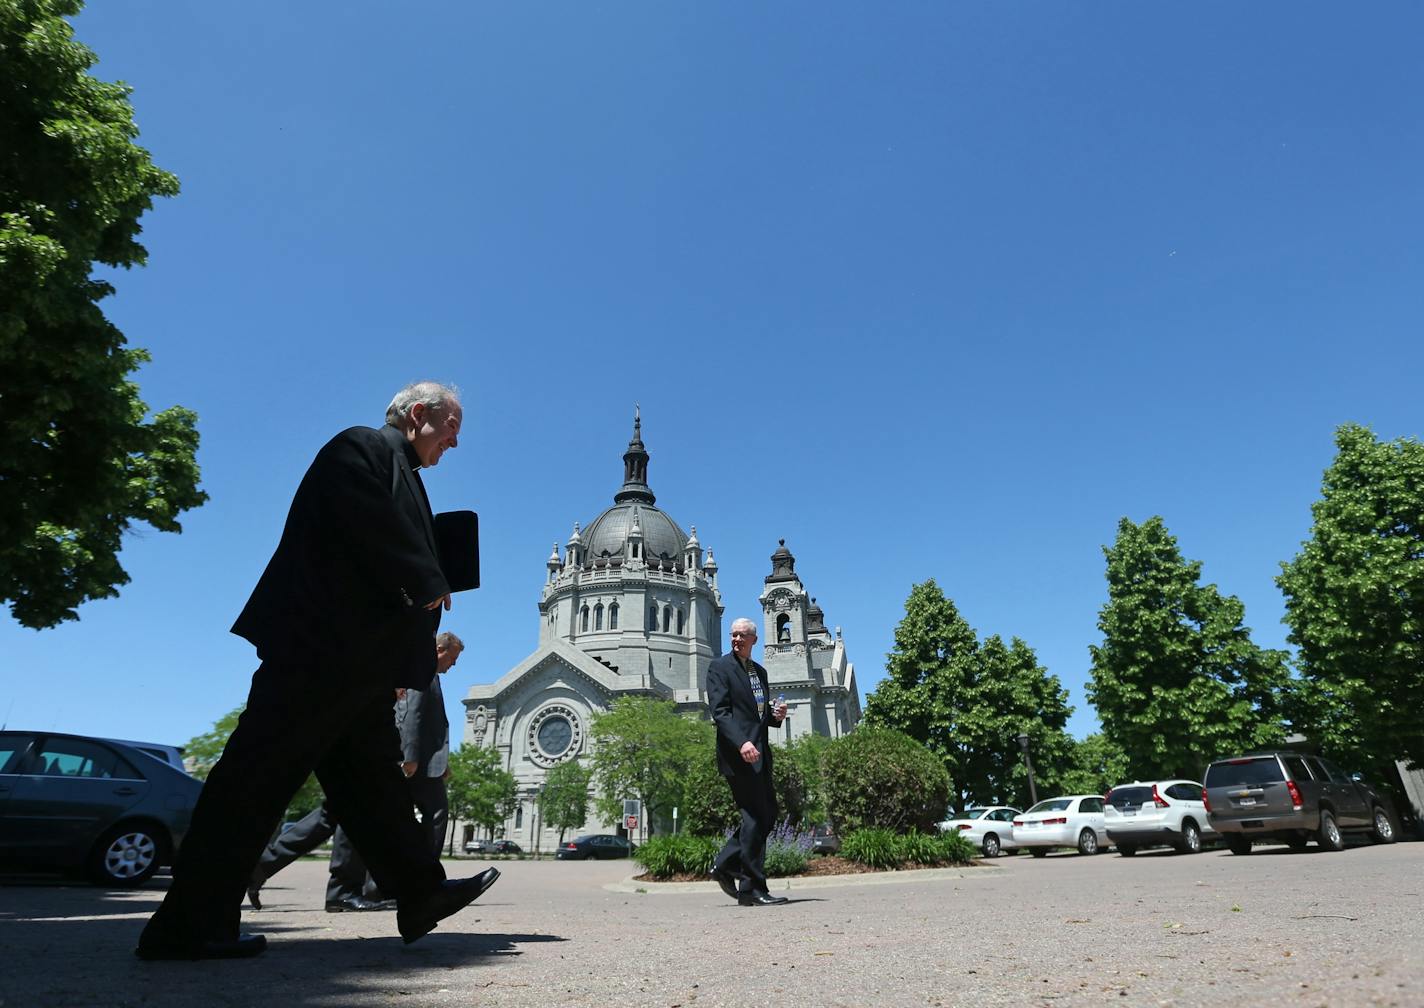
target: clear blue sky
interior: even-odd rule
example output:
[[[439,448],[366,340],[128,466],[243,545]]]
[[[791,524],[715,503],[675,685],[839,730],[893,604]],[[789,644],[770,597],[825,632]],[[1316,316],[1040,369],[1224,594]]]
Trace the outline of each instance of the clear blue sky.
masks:
[[[1102,552],[1120,517],[1162,516],[1209,581],[1242,598],[1259,644],[1284,644],[1276,572],[1306,535],[1337,425],[1356,420],[1388,438],[1420,434],[1424,298],[1423,14],[1417,5],[1076,3],[464,4],[95,3],[76,28],[101,57],[97,75],[131,83],[143,142],[184,187],[144,219],[150,266],[121,276],[106,312],[154,361],[139,376],[150,407],[183,404],[199,412],[205,507],[186,516],[181,537],[138,530],[122,554],[133,581],[118,598],[84,606],[80,621],[36,634],[0,618],[8,724],[182,743],[243,700],[255,658],[228,629],[271,552],[296,483],[317,447],[341,427],[378,422],[392,391],[409,379],[443,377],[466,390],[462,445],[426,478],[436,509],[472,507],[482,514],[484,588],[458,597],[446,623],[471,645],[445,685],[453,716],[469,683],[496,679],[535,647],[538,597],[551,544],[611,504],[637,400],[659,503],[717,553],[728,618],[751,611],[780,536],[832,624],[841,626],[864,693],[876,686],[911,584],[934,576],[980,634],[1021,635],[1072,692],[1075,735],[1097,726],[1083,691],[1105,589]]]

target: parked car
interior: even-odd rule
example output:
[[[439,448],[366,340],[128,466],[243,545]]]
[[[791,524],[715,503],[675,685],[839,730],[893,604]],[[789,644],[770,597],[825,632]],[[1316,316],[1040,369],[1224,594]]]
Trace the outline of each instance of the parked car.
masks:
[[[1095,855],[1106,845],[1103,797],[1098,795],[1057,796],[1042,801],[1012,820],[1012,841],[1018,846],[1027,848],[1033,857],[1043,857],[1054,847],[1075,847],[1082,855]]]
[[[614,835],[601,834],[580,836],[561,845],[556,852],[556,859],[570,860],[601,859],[612,859],[629,857],[634,848],[625,838]]]
[[[1257,753],[1213,762],[1206,770],[1204,799],[1210,823],[1224,837],[1233,854],[1249,855],[1253,842],[1266,841],[1284,842],[1295,850],[1303,849],[1312,837],[1324,850],[1343,850],[1345,832],[1367,833],[1376,843],[1393,843],[1396,837],[1388,802],[1357,774],[1347,775],[1331,762],[1320,757],[1283,750]]]
[[[0,731],[0,865],[84,871],[97,884],[118,887],[141,886],[174,857],[187,831],[202,784],[168,762],[112,740],[48,732]]]
[[[1017,845],[1013,839],[1012,828],[1014,819],[1022,815],[1019,809],[1004,806],[967,808],[961,815],[954,815],[936,824],[941,833],[957,832],[981,850],[986,857],[993,858],[998,857],[1002,849],[1016,849]]]
[[[475,839],[465,843],[463,849],[466,854],[492,853],[492,841],[479,839]]]
[[[1203,786],[1193,781],[1175,779],[1159,781],[1135,781],[1112,788],[1105,798],[1104,818],[1108,840],[1122,856],[1131,857],[1141,848],[1167,845],[1184,854],[1194,854],[1201,850],[1204,840],[1216,840],[1220,837],[1209,825],[1203,800]]]
[[[811,840],[811,854],[836,854],[839,850],[839,840],[830,826],[825,824],[812,827],[810,832]]]
[[[516,842],[506,839],[500,839],[494,841],[491,847],[492,853],[514,855],[523,853],[522,848]]]

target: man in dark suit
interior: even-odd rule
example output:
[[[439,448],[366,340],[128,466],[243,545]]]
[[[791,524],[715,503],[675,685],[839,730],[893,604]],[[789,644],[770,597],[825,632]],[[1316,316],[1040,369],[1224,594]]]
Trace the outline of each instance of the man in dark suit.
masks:
[[[412,800],[421,815],[422,825],[438,858],[444,845],[448,818],[448,801],[446,788],[449,760],[449,726],[439,677],[455,665],[464,647],[463,643],[454,633],[442,632],[436,638],[436,673],[428,690],[409,689],[395,707],[402,751],[402,770],[409,782]]]
[[[413,942],[480,895],[498,876],[490,871],[461,881],[448,881],[414,817],[391,710],[393,688],[428,689],[435,669],[432,642],[442,608],[449,609],[449,586],[438,559],[431,511],[419,473],[457,445],[463,413],[455,390],[425,381],[397,392],[382,428],[351,427],[321,448],[296,491],[279,544],[233,630],[256,646],[259,661],[244,712],[200,795],[167,895],[140,938],[136,953],[142,959],[236,958],[257,955],[266,947],[263,935],[239,935],[240,904],[252,869],[290,798],[314,770],[334,816],[350,834],[382,892],[398,901],[397,926],[404,941]]]
[[[325,901],[326,912],[358,912],[396,909],[395,902],[386,899],[374,882],[346,833],[339,825],[324,802],[319,807],[272,838],[260,857],[248,881],[247,898],[254,910],[262,910],[261,891],[269,879],[290,864],[315,850],[328,840],[332,841]]]
[[[737,899],[741,906],[764,906],[785,903],[788,899],[769,895],[764,865],[765,845],[778,813],[772,778],[773,753],[769,741],[768,726],[779,726],[787,715],[785,701],[771,702],[766,670],[750,658],[757,636],[754,622],[740,617],[731,626],[732,652],[713,661],[707,671],[707,696],[716,730],[718,770],[728,781],[741,815],[741,824],[715,858],[712,875],[727,895]]]

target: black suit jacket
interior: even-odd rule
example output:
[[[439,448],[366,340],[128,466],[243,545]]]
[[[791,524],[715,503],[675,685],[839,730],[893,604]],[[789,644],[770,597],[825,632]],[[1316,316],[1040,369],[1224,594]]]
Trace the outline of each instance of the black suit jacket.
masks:
[[[429,689],[423,691],[409,690],[404,698],[396,704],[395,715],[401,741],[402,762],[417,762],[416,776],[427,776],[430,759],[448,744],[449,726],[438,673],[433,679]]]
[[[708,668],[706,684],[708,699],[717,733],[717,753],[718,769],[724,777],[763,773],[769,782],[773,763],[768,727],[782,723],[772,718],[773,700],[766,670],[753,660],[750,664],[758,671],[767,695],[766,713],[760,715],[747,674],[743,671],[734,654],[728,653],[714,660]],[[755,766],[742,760],[740,748],[750,740],[763,755]]]
[[[261,659],[303,663],[319,660],[324,667],[340,667],[375,684],[427,689],[435,668],[434,634],[440,614],[422,607],[450,591],[438,562],[431,512],[416,470],[418,461],[401,430],[388,426],[378,429],[355,427],[338,434],[320,450],[296,491],[279,544],[232,631],[255,645]]]

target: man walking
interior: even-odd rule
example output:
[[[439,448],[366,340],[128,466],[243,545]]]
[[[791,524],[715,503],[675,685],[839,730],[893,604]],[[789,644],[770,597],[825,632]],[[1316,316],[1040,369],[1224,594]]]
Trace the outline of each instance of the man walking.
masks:
[[[402,771],[408,779],[412,799],[421,816],[422,824],[437,859],[444,845],[448,819],[448,801],[446,788],[449,760],[449,726],[439,677],[455,665],[465,645],[454,633],[442,632],[436,638],[436,673],[428,690],[409,689],[395,707],[402,751]]]
[[[250,874],[282,811],[310,772],[316,772],[334,817],[346,828],[383,893],[398,900],[397,929],[409,944],[482,894],[499,876],[492,869],[470,879],[449,882],[413,815],[391,709],[393,688],[428,689],[434,674],[432,639],[451,590],[438,561],[433,517],[419,472],[457,446],[463,413],[455,390],[425,381],[400,389],[387,409],[384,428],[353,427],[337,435],[319,451],[296,491],[278,547],[232,630],[255,645],[260,660],[243,713],[200,796],[165,899],[148,923],[135,950],[140,959],[246,958],[265,950],[264,936],[239,934],[240,907]],[[294,410],[306,417],[308,397]]]
[[[726,894],[745,906],[764,906],[786,903],[788,899],[769,895],[764,865],[766,840],[778,813],[772,779],[773,756],[767,727],[780,725],[787,714],[785,701],[769,702],[767,671],[750,657],[758,636],[753,621],[739,617],[731,626],[732,652],[711,662],[707,675],[708,701],[716,728],[718,770],[727,779],[741,814],[741,823],[714,860],[712,875]]]

